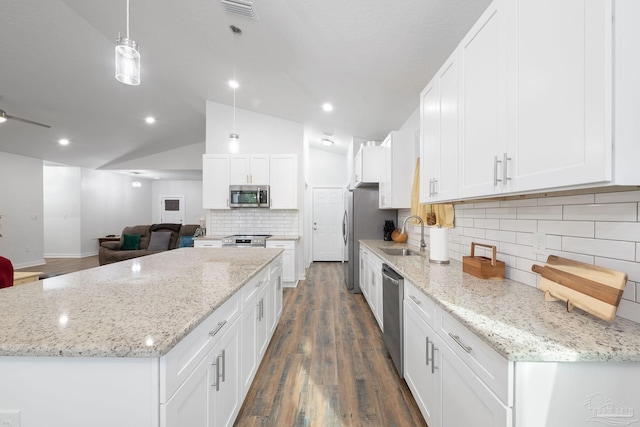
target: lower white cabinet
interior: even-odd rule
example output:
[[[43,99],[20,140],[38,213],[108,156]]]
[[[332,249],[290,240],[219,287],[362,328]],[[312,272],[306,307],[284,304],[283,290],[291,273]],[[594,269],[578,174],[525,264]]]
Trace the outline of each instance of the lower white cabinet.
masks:
[[[512,364],[497,354],[491,355],[495,360],[486,360],[485,356],[492,350],[475,341],[470,345],[469,331],[453,331],[443,336],[441,331],[452,321],[447,314],[420,298],[416,298],[417,291],[409,281],[405,280],[404,321],[404,353],[405,379],[429,427],[456,427],[460,426],[497,427],[511,427],[513,423],[512,407],[508,403],[513,401],[507,396],[502,400],[476,371],[481,371],[482,375],[495,380],[491,385],[501,392],[509,380],[513,381]],[[461,353],[471,356],[480,355],[476,360],[486,361],[487,367],[466,362],[457,354]],[[452,339],[454,343],[452,348],[448,343]],[[435,322],[435,329],[430,326]],[[432,316],[435,307],[435,318]]]
[[[295,287],[297,283],[296,254],[297,248],[297,240],[274,240],[268,239],[266,242],[266,248],[280,248],[284,250],[283,257],[282,274],[283,286],[290,287]]]
[[[222,246],[222,240],[218,239],[219,240],[194,240],[194,247],[197,248],[221,248]]]
[[[364,296],[381,330],[384,330],[383,319],[383,298],[382,275],[382,260],[378,257],[361,246],[360,253],[360,286]]]

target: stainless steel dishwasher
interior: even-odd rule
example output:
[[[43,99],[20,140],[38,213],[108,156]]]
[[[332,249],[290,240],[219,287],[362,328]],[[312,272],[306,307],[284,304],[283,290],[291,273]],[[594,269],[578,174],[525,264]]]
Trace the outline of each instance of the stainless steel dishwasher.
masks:
[[[403,359],[403,277],[386,264],[383,264],[382,268],[383,284],[383,340],[390,354],[396,368],[401,378],[404,376]]]

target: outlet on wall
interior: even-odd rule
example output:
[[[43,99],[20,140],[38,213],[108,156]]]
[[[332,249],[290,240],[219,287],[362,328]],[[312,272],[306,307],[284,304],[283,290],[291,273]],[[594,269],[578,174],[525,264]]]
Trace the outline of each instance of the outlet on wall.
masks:
[[[21,423],[20,410],[4,410],[0,409],[0,427],[20,427]]]

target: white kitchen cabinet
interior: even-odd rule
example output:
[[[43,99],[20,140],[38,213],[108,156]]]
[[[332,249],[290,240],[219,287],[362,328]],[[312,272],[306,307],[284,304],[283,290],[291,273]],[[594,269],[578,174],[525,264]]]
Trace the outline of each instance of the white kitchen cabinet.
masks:
[[[507,15],[506,0],[494,0],[458,46],[460,81],[459,130],[458,189],[460,197],[465,198],[498,194],[511,189],[506,176],[504,160],[508,160],[507,147]]]
[[[210,413],[210,427],[227,427],[232,426],[239,411],[242,402],[239,358],[241,354],[240,345],[240,322],[236,320],[210,354],[214,359],[209,367],[210,399],[209,403]]]
[[[381,330],[384,330],[383,319],[383,295],[382,272],[382,260],[370,251],[366,260],[367,265],[366,272],[367,277],[365,285],[367,288],[367,296],[366,298],[370,308]]]
[[[207,239],[200,240],[194,239],[194,247],[197,248],[221,248],[222,246],[222,240],[220,239],[215,240]]]
[[[286,287],[295,287],[297,284],[297,273],[296,262],[297,240],[277,240],[267,239],[266,244],[266,248],[280,248],[284,250],[283,254],[282,277],[283,285]]]
[[[359,287],[368,303],[370,298],[369,293],[369,284],[370,280],[369,271],[369,251],[360,244],[359,257]]]
[[[229,209],[229,155],[213,155],[205,154],[203,157],[203,209]]]
[[[294,154],[285,154],[281,155],[270,155],[270,185],[271,209],[298,209],[298,156]]]
[[[372,145],[365,145],[360,147],[359,151],[354,158],[354,172],[353,183],[355,187],[367,184],[378,184],[380,179],[380,147]]]
[[[613,17],[612,2],[571,0],[556,2],[552,0],[516,0],[507,3],[509,28],[508,79],[513,85],[508,94],[508,114],[507,153],[511,159],[507,168],[515,192],[588,184],[612,180],[611,158],[612,144],[612,33]]]
[[[229,155],[230,162],[229,179],[229,185],[243,185],[247,184],[258,185],[269,185],[270,179],[270,155],[263,155],[254,154],[250,155]]]
[[[271,336],[274,332],[282,313],[283,307],[283,260],[280,260],[273,264],[272,263],[270,274],[271,289],[273,293],[272,303],[273,309],[270,309],[272,318],[270,321],[271,329],[270,334]]]
[[[413,159],[415,155],[414,150],[414,140],[413,133],[409,131],[392,131],[385,139],[379,148],[380,165],[379,170],[379,207],[382,209],[402,209],[411,207],[411,192],[413,181],[413,176],[414,170],[406,164],[408,159]]]
[[[458,136],[459,132],[458,109],[459,76],[458,69],[458,49],[447,60],[428,85],[421,93],[420,100],[421,137],[420,144],[421,169],[420,176],[420,203],[434,203],[456,199],[458,192]]]

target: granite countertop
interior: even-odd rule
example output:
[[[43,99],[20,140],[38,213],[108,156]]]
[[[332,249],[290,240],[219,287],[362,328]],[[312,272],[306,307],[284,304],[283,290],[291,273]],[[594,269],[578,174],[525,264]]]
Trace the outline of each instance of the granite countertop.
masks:
[[[269,240],[291,240],[296,241],[300,239],[300,235],[271,235],[271,236],[266,239]],[[223,236],[202,236],[194,238],[194,240],[221,240],[225,237]]]
[[[428,260],[428,251],[421,256],[391,256],[381,251],[380,247],[409,247],[417,251],[417,247],[379,240],[361,240],[361,244],[368,248],[433,300],[442,308],[508,360],[539,362],[591,361],[608,362],[640,362],[640,324],[620,317],[610,324],[578,309],[569,313],[562,302],[546,302],[542,292],[536,288],[510,280],[483,280],[462,272],[462,262],[451,260],[449,265],[432,264]]]
[[[164,355],[201,322],[281,253],[283,249],[269,249],[250,251],[233,248],[183,248],[120,262],[0,290],[0,356],[79,356],[102,357],[158,357]]]

